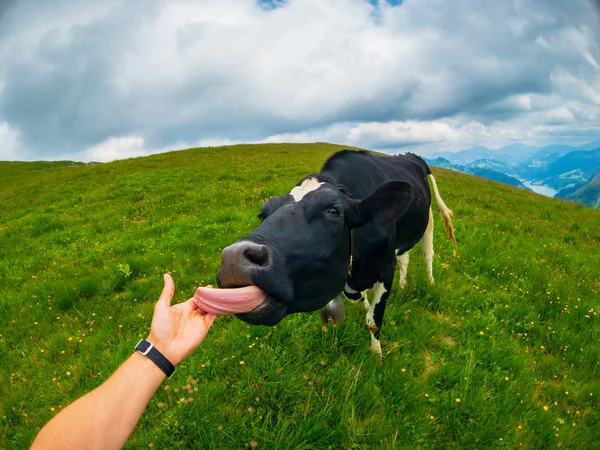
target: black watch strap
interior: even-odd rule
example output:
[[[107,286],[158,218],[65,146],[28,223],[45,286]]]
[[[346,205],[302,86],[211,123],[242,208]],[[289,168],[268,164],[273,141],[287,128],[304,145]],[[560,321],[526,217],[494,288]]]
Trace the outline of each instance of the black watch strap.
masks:
[[[176,369],[174,365],[159,351],[156,349],[152,343],[144,339],[141,339],[136,346],[134,350],[149,358],[153,362],[164,372],[167,377],[171,377]]]

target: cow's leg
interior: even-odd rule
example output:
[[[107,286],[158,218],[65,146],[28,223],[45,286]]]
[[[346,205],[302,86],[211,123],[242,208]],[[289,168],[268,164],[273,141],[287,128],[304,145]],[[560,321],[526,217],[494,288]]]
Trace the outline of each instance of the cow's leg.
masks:
[[[329,302],[325,307],[320,310],[320,315],[321,319],[324,324],[329,324],[338,325],[343,321],[344,317],[344,304],[341,295],[337,295],[334,299]]]
[[[396,256],[398,262],[399,270],[399,288],[403,290],[407,283],[407,272],[409,261],[409,251],[408,251]]]
[[[368,312],[371,306],[368,297],[368,290],[366,290],[361,293],[362,295],[362,300],[363,308]]]
[[[382,354],[380,340],[379,338],[384,314],[392,282],[391,281],[387,283],[377,282],[372,289],[372,297],[366,317],[366,323],[371,335],[371,350],[377,353],[381,357]]]
[[[361,291],[356,291],[348,286],[347,282],[344,288],[344,293],[346,297],[349,301],[354,302],[361,301],[365,310],[369,310],[369,303],[367,294],[369,289]]]
[[[432,265],[434,257],[433,240],[434,226],[434,222],[433,215],[431,207],[429,209],[429,221],[424,235],[422,239],[422,244],[423,252],[427,270],[427,275],[430,283],[434,285],[434,281]]]

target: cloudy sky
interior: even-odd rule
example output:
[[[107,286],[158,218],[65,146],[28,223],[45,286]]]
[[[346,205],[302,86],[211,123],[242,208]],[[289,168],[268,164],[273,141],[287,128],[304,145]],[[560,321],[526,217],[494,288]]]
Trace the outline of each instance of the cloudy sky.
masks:
[[[594,0],[370,0],[196,0],[104,0],[100,1],[44,0],[0,0],[0,160],[70,159],[104,161],[185,147],[243,142],[303,142],[326,141],[394,152],[410,149],[425,155],[436,150],[454,150],[478,144],[495,148],[517,142],[540,146],[552,143],[580,144],[600,139],[600,8]]]

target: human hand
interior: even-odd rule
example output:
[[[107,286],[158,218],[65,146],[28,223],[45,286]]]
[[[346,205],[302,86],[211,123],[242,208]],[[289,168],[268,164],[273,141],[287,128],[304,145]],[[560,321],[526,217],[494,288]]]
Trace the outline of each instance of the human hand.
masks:
[[[171,302],[175,289],[174,282],[170,275],[164,274],[164,280],[165,284],[160,297],[155,306],[148,340],[175,365],[188,355],[202,342],[215,319],[216,315],[206,313],[197,307],[192,299],[182,303],[171,306]]]

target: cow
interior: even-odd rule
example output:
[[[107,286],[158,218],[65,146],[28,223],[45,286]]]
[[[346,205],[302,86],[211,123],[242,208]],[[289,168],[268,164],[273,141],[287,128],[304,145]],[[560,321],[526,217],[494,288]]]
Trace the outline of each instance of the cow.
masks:
[[[449,210],[440,196],[435,179],[425,161],[417,155],[378,156],[366,151],[341,150],[327,160],[319,173],[306,176],[287,194],[269,199],[263,205],[259,215],[261,222],[256,229],[222,251],[222,264],[216,278],[219,288],[233,288],[254,285],[260,288],[266,299],[251,312],[236,314],[240,319],[250,324],[276,325],[288,314],[321,310],[322,320],[339,323],[343,317],[342,291],[350,300],[362,300],[367,312],[366,322],[371,334],[371,349],[381,355],[380,335],[385,309],[394,278],[395,266],[399,267],[401,289],[405,286],[410,251],[421,239],[429,281],[433,284],[433,215],[431,209],[431,195],[427,178],[430,179],[444,225],[456,253],[456,242]],[[372,290],[370,303],[367,297],[368,290]]]

